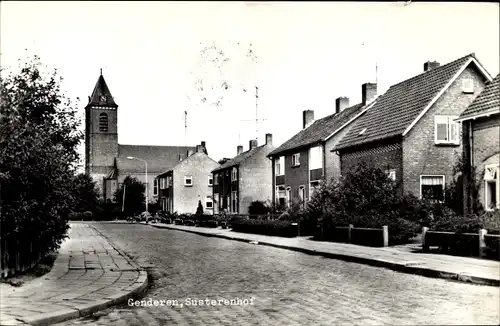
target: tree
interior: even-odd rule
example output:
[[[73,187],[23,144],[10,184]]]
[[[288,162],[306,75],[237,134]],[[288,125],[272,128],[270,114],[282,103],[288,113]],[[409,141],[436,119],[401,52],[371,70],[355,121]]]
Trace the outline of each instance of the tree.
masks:
[[[55,70],[47,77],[42,72],[42,64],[36,55],[31,61],[21,65],[18,73],[9,72],[0,82],[0,171],[2,220],[1,225],[2,233],[14,235],[19,239],[39,239],[41,245],[48,249],[56,249],[65,236],[68,227],[67,221],[74,204],[74,196],[73,181],[79,158],[77,147],[82,138],[82,133],[78,131],[79,121],[76,108],[60,89],[61,79]]]
[[[115,193],[115,200],[121,208],[123,204],[123,191],[125,188],[125,198],[124,213],[127,215],[132,215],[140,212],[144,210],[145,206],[145,188],[144,184],[137,179],[133,177],[127,176],[124,180],[122,186]]]
[[[196,212],[196,215],[203,215],[204,211],[203,210],[203,206],[201,202],[201,200],[199,200]]]
[[[264,215],[270,212],[271,211],[271,207],[268,206],[266,202],[256,200],[258,201],[252,201],[249,206],[248,209],[248,213],[251,215]]]
[[[226,163],[226,162],[230,160],[230,158],[223,158],[219,160],[218,163],[218,164],[222,165]]]
[[[74,177],[73,182],[73,191],[74,203],[73,212],[82,212],[89,211],[94,212],[99,204],[99,195],[97,189],[96,184],[93,180],[89,175],[84,173],[80,173]]]

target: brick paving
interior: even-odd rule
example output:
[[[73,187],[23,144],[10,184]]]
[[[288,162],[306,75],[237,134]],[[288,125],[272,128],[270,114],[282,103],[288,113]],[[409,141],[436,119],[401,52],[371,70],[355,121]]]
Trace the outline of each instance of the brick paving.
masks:
[[[152,281],[149,289],[142,298],[147,303],[149,299],[164,300],[176,300],[184,306],[130,306],[126,304],[101,311],[90,317],[70,321],[58,325],[247,325],[447,325],[498,325],[500,316],[500,288],[462,283],[396,272],[388,269],[321,257],[288,250],[164,229],[160,229],[138,224],[96,224],[95,227],[102,231],[113,243],[143,264],[149,264]],[[186,298],[206,299],[232,299],[237,298],[254,298],[254,305],[186,306]]]
[[[468,282],[498,286],[500,285],[500,262],[491,260],[447,255],[413,252],[403,247],[395,247],[377,248],[339,243],[312,241],[308,237],[286,238],[233,232],[228,229],[195,227],[166,224],[158,224],[152,226],[173,229],[244,241],[256,241],[262,244],[297,250],[304,250],[310,253],[330,255],[339,258],[343,257],[354,261],[392,268],[396,270],[417,274],[446,278]]]
[[[106,308],[115,303],[122,301],[132,294],[143,290],[147,285],[147,275],[145,271],[141,271],[136,264],[128,259],[115,249],[98,231],[88,224],[80,223],[72,223],[68,234],[69,238],[63,242],[53,267],[49,273],[18,288],[11,287],[2,283],[0,294],[0,325],[37,324],[49,324],[67,319],[80,317],[98,309]]]

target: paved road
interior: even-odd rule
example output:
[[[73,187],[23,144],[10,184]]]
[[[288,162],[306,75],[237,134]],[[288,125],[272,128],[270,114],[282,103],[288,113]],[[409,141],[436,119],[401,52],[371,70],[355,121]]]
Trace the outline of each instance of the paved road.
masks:
[[[164,306],[135,307],[126,305],[106,310],[88,318],[70,321],[59,325],[332,325],[371,325],[425,324],[429,325],[446,324],[499,324],[500,288],[471,285],[398,273],[389,270],[335,260],[274,248],[156,228],[140,225],[114,224],[101,224],[96,226],[116,244],[144,263],[152,263],[152,285],[142,300],[165,300]],[[187,305],[186,300],[206,300],[220,300],[221,305]],[[241,299],[241,305],[225,305],[224,299],[231,300]]]

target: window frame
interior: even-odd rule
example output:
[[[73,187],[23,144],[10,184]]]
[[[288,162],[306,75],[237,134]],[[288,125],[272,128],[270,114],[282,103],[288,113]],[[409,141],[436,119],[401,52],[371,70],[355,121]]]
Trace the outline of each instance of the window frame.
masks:
[[[436,145],[460,145],[460,123],[454,121],[459,118],[458,116],[448,115],[434,115],[434,141]],[[446,125],[446,136],[448,140],[442,140],[438,139],[438,125]],[[452,125],[456,128],[454,134],[452,131]],[[444,122],[446,119],[446,123]]]
[[[293,167],[297,167],[300,166],[300,153],[295,153],[293,154],[292,155],[292,165]]]
[[[474,79],[470,77],[468,77],[462,79],[462,92],[465,94],[474,94]]]
[[[209,187],[213,187],[214,183],[214,180],[212,175],[209,175],[208,178],[208,185]]]
[[[184,176],[184,186],[188,187],[192,187],[193,185],[193,177],[191,176]],[[190,180],[190,182],[188,185],[187,180]]]
[[[214,174],[213,179],[214,186],[215,185],[219,185],[219,176],[218,174]]]
[[[316,145],[318,146],[311,147],[309,150],[309,170],[314,170],[323,168],[324,163],[323,160],[324,153],[322,145]]]
[[[236,167],[233,167],[231,170],[231,182],[239,180],[238,179],[238,171]]]
[[[495,185],[494,187],[496,192],[495,197],[496,204],[495,207],[500,210],[500,164],[486,164],[485,167],[485,171],[483,180],[484,182],[484,204],[485,210],[490,211],[494,210],[496,208],[490,208],[490,205],[488,205],[488,201],[490,196],[489,190],[490,184],[494,183]],[[489,169],[493,169],[494,173],[492,178],[488,177],[488,173],[487,173]]]
[[[275,172],[276,176],[281,176],[285,175],[285,156],[281,156],[277,158],[279,159],[275,159]],[[276,168],[278,165],[279,169]]]
[[[156,196],[158,195],[159,189],[159,183],[157,178],[154,179],[153,195]]]
[[[445,197],[446,178],[445,175],[420,175],[420,181],[419,185],[420,193],[420,199],[423,199],[423,195],[422,186],[423,186],[422,182],[423,178],[428,177],[438,177],[442,178],[442,182],[441,186],[442,186],[443,199],[441,200],[436,200],[439,202],[443,202]]]

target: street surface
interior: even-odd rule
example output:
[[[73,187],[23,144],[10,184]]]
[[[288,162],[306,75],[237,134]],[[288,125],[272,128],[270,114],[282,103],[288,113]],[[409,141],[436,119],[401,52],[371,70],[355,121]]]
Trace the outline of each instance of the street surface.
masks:
[[[309,255],[281,249],[204,236],[134,224],[94,224],[97,228],[115,244],[143,264],[151,264],[152,283],[150,288],[140,300],[149,301],[158,300],[158,306],[128,306],[127,304],[100,312],[91,317],[68,321],[57,325],[278,325],[397,325],[401,324],[424,325],[464,324],[499,325],[500,288],[472,285],[394,272],[390,270]],[[195,300],[203,300],[203,305],[193,306]],[[238,302],[240,305],[225,305]]]

